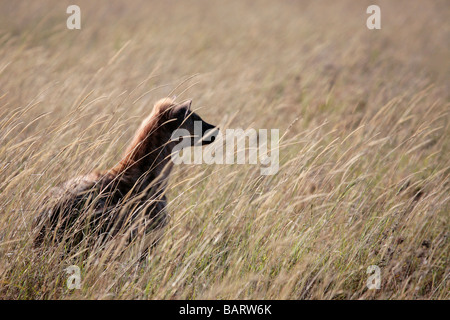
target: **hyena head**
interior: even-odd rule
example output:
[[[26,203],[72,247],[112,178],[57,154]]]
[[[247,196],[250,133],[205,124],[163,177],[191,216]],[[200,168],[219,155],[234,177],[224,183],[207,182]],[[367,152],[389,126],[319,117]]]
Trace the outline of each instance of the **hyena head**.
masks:
[[[219,128],[205,121],[195,112],[191,110],[192,101],[189,100],[179,104],[173,104],[167,109],[166,118],[168,126],[172,132],[172,142],[178,142],[183,140],[185,147],[199,145],[206,145],[212,143],[219,132]]]

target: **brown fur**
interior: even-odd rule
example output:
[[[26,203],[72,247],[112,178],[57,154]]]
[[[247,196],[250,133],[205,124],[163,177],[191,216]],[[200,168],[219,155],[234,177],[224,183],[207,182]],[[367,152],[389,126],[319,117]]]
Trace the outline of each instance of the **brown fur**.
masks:
[[[37,230],[35,245],[40,245],[46,240],[51,242],[65,240],[70,242],[71,246],[78,243],[87,236],[98,242],[102,242],[118,235],[124,235],[131,239],[138,235],[142,235],[155,230],[161,230],[167,223],[166,202],[165,191],[168,177],[173,166],[170,155],[176,142],[170,141],[171,133],[178,128],[187,128],[193,135],[193,120],[202,121],[198,115],[190,111],[190,101],[177,105],[173,100],[166,98],[156,103],[151,114],[143,122],[119,163],[108,170],[97,172],[70,180],[55,188],[50,192],[45,207],[36,219],[35,226]],[[203,121],[203,132],[214,127]]]

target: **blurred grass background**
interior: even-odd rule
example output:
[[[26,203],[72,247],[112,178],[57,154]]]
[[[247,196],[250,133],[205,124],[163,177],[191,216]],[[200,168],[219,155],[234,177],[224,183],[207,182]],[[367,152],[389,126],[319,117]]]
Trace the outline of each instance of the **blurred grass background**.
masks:
[[[0,297],[26,299],[219,299],[449,299],[449,72],[450,6],[448,1],[376,1],[381,8],[381,30],[366,29],[366,8],[373,3],[369,1],[126,1],[76,1],[81,9],[81,30],[66,29],[68,1],[0,1]],[[32,250],[30,240],[30,224],[45,193],[53,186],[73,176],[115,164],[143,118],[150,113],[155,100],[168,95],[176,95],[178,100],[193,98],[193,106],[206,121],[232,128],[280,128],[280,172],[273,176],[260,176],[258,165],[211,166],[205,165],[176,166],[168,193],[171,222],[162,242],[144,264],[137,263],[134,245],[123,255],[110,255],[110,251],[92,253],[87,260],[78,255],[61,260],[58,250]],[[65,268],[75,263],[82,269],[82,289],[67,290]],[[381,290],[368,290],[366,268],[372,264],[381,267]]]

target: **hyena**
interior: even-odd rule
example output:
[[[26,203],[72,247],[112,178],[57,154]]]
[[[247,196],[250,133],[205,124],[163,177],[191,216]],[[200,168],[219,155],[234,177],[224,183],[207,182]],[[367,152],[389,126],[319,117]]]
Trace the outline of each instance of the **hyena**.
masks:
[[[45,202],[44,208],[35,220],[35,229],[37,233],[34,242],[37,247],[44,242],[53,242],[68,241],[71,248],[87,236],[97,244],[119,235],[125,236],[129,240],[164,228],[168,221],[165,191],[169,174],[173,166],[171,159],[172,150],[178,142],[170,138],[176,129],[186,129],[190,134],[192,144],[203,145],[211,143],[218,132],[218,128],[202,120],[200,116],[191,110],[191,100],[177,105],[172,99],[165,98],[155,104],[152,112],[142,123],[120,161],[110,169],[101,172],[96,171],[84,176],[74,178],[51,190]],[[194,136],[194,123],[202,125],[202,137]]]

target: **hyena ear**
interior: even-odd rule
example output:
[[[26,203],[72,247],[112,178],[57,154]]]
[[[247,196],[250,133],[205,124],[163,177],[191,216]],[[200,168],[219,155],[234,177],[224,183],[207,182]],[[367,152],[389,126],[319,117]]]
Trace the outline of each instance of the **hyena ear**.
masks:
[[[181,104],[176,106],[171,110],[172,112],[172,116],[180,119],[184,119],[190,115],[191,109],[192,100],[187,100]]]
[[[181,106],[184,110],[185,108],[185,117],[187,117],[191,111],[191,108],[192,100],[187,100],[187,101],[181,104]]]

